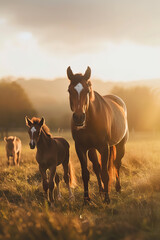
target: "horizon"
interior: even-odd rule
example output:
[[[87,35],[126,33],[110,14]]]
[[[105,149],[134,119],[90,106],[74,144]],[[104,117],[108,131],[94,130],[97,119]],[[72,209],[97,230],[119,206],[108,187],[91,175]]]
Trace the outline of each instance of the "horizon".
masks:
[[[160,78],[160,70],[159,66],[160,58],[160,35],[158,22],[160,21],[160,16],[159,12],[160,6],[160,2],[155,0],[154,3],[150,0],[138,2],[127,2],[124,0],[119,1],[115,0],[111,1],[107,0],[93,1],[90,0],[78,2],[71,0],[67,1],[63,0],[58,1],[54,0],[35,0],[34,3],[30,0],[27,1],[23,0],[6,1],[0,0],[0,32],[1,36],[0,43],[0,50],[1,54],[0,61],[0,78],[11,76],[18,78],[39,78],[48,80],[66,77],[66,69],[70,65],[74,73],[84,73],[87,67],[90,66],[92,71],[92,79],[100,79],[104,82],[120,82],[141,81]]]

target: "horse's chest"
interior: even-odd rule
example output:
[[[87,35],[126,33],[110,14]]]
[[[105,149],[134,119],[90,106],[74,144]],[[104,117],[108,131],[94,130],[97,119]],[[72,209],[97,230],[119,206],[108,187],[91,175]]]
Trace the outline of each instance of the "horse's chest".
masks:
[[[76,133],[73,137],[76,143],[77,143],[85,148],[89,149],[90,148],[97,148],[97,147],[105,142],[105,135],[101,134],[101,136],[94,133],[88,133],[80,132],[80,131]]]
[[[38,152],[37,151],[36,159],[39,164],[47,167],[47,168],[51,166],[51,164],[52,166],[55,161],[56,163],[56,159],[54,154],[52,152],[52,154],[48,152],[47,153],[42,151]]]

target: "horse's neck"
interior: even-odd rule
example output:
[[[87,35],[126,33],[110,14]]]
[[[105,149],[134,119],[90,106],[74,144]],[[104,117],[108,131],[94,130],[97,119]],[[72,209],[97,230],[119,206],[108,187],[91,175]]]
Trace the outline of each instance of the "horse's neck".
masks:
[[[92,102],[90,99],[89,106],[87,113],[87,120],[90,122],[95,121],[96,118],[95,117],[99,114],[100,110],[100,105],[99,100],[96,93],[95,94],[95,100]]]
[[[105,117],[103,117],[109,115],[109,107],[107,103],[103,97],[97,93],[95,91],[95,99],[92,103],[92,101],[90,101],[88,110],[87,115],[87,124],[89,127],[92,126],[97,128],[97,123],[98,125],[103,122],[103,120],[106,121]],[[104,122],[103,124],[105,124]],[[99,127],[101,127],[100,125]]]
[[[37,144],[37,149],[40,150],[44,149],[44,148],[48,147],[49,140],[50,140],[48,136],[47,136],[43,130],[42,130],[40,135],[39,140]]]

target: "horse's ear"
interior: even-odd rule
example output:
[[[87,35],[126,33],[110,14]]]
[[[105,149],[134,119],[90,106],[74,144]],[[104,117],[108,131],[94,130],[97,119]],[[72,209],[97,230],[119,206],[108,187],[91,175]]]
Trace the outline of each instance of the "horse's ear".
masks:
[[[25,118],[26,124],[26,126],[30,127],[32,125],[32,121],[26,116]]]
[[[39,123],[40,127],[41,127],[45,124],[45,120],[42,116],[42,118]]]
[[[83,74],[84,80],[86,80],[87,82],[87,79],[88,81],[91,76],[91,68],[88,66],[86,71],[84,75]]]
[[[5,138],[4,136],[4,140],[6,143],[8,138],[6,136]]]
[[[72,81],[74,77],[74,75],[70,67],[70,65],[67,69],[67,73],[68,79]]]

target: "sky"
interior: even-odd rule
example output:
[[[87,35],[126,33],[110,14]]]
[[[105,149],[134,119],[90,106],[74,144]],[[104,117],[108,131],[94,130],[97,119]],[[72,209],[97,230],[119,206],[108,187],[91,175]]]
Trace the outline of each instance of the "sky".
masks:
[[[52,79],[60,77],[66,77],[66,67],[71,66],[73,72],[84,72],[89,65],[92,71],[92,77],[101,79],[104,81],[128,81],[160,78],[160,0],[57,0],[0,0],[0,77],[11,76],[29,78],[39,78]]]

